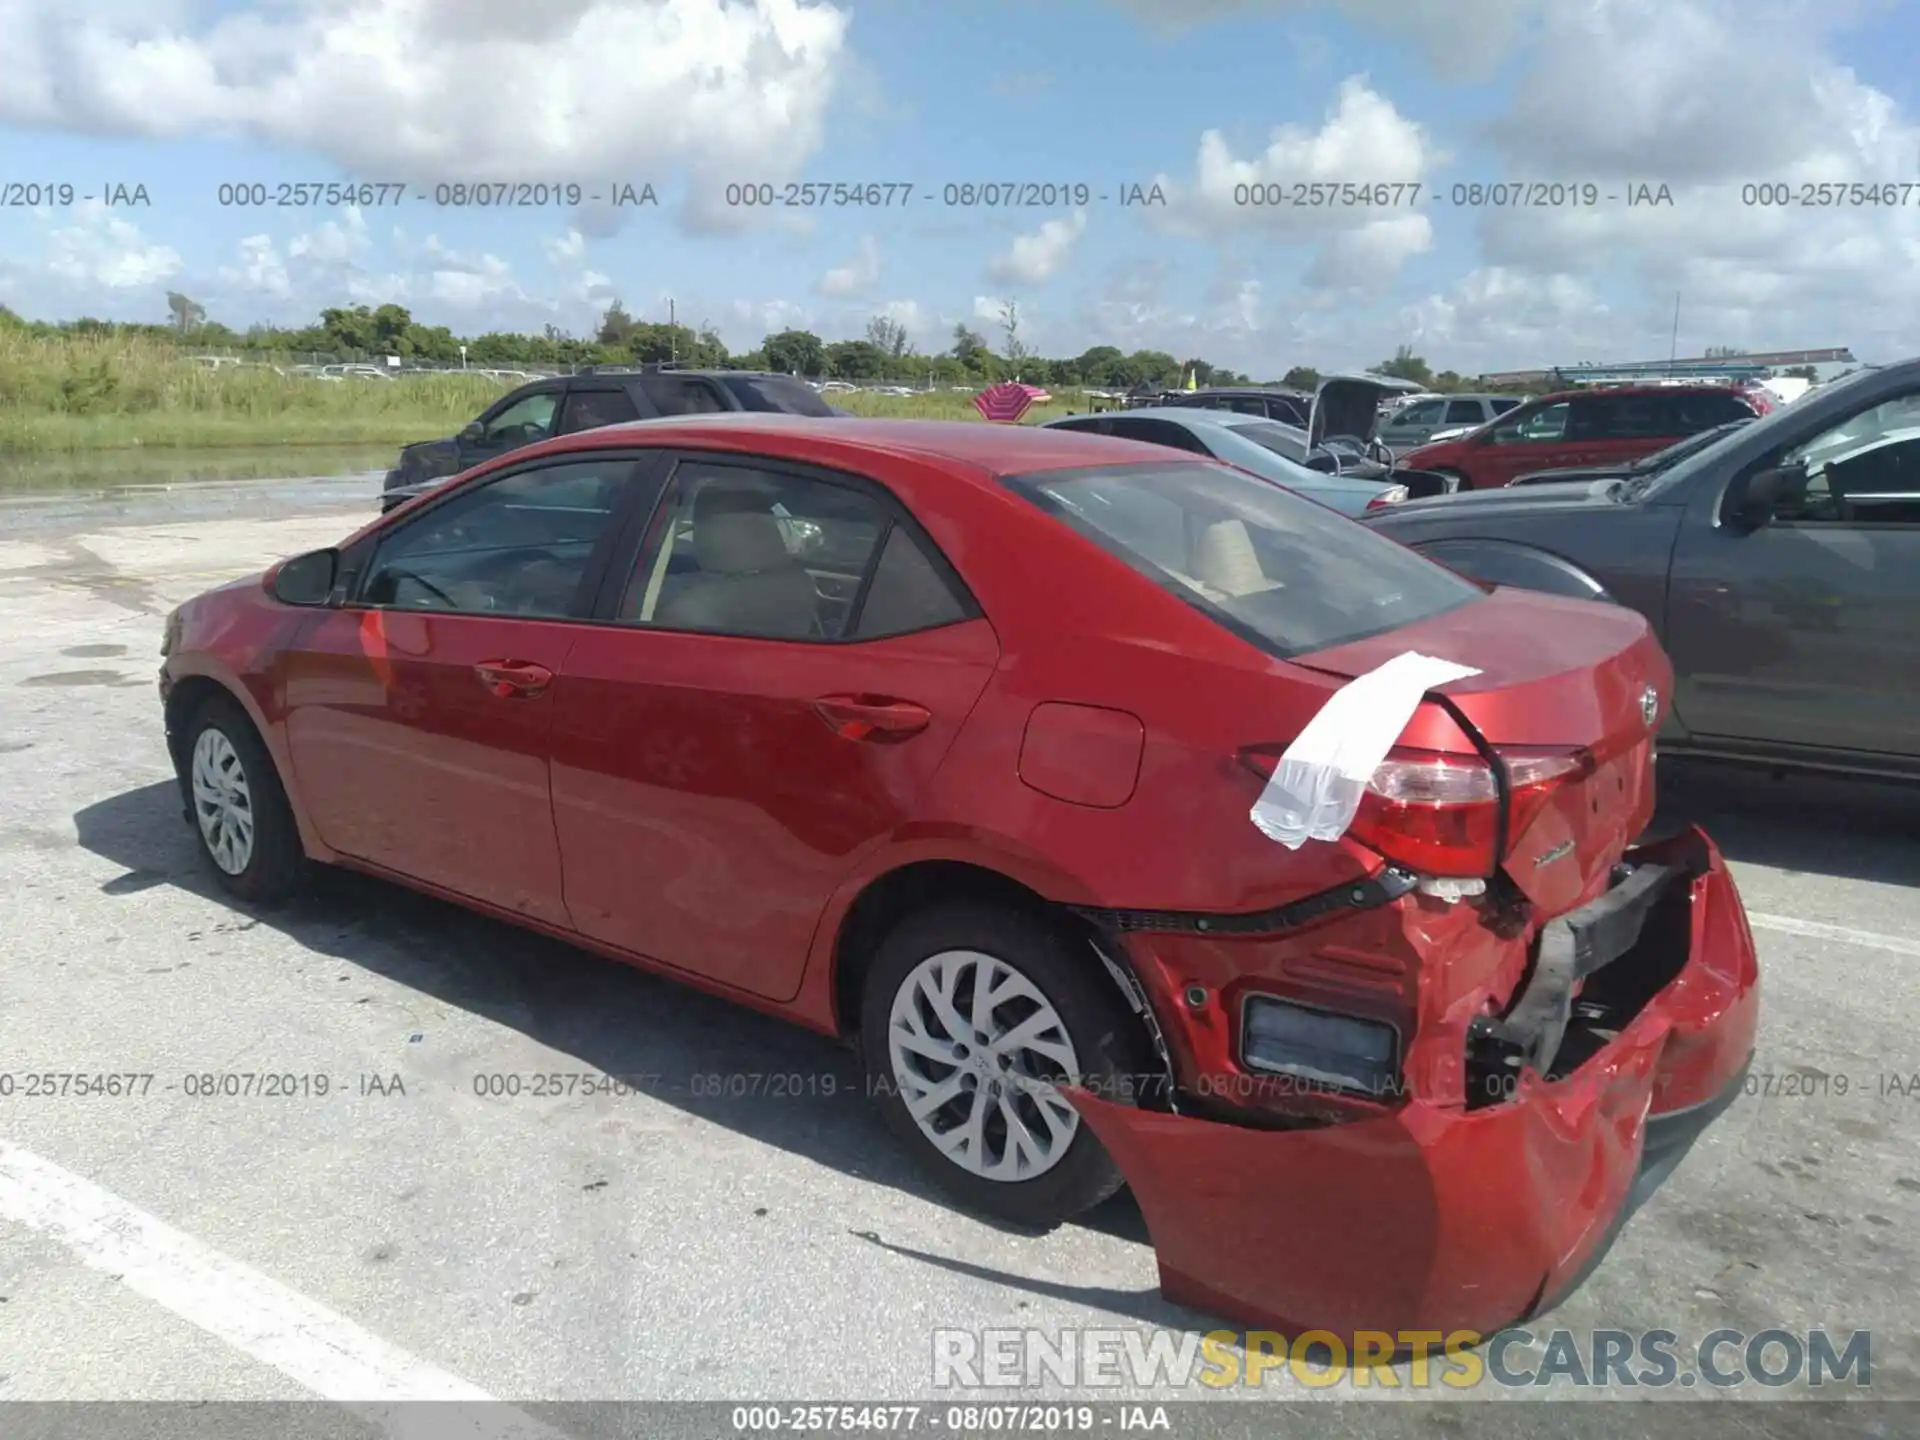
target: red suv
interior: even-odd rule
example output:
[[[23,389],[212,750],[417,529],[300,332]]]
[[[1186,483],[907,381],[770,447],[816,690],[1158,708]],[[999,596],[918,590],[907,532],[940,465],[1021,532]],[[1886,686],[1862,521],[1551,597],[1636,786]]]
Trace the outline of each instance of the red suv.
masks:
[[[1401,459],[1402,466],[1458,479],[1458,490],[1502,487],[1523,473],[1551,468],[1624,463],[1645,456],[1703,430],[1768,412],[1772,407],[1761,391],[1731,384],[1722,386],[1672,385],[1635,386],[1561,392],[1540,397],[1463,436],[1414,449]]]

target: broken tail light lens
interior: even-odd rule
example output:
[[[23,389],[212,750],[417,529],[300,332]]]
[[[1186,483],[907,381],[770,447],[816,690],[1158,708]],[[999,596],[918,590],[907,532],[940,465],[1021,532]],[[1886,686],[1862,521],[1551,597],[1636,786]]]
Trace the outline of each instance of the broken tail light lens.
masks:
[[[1490,766],[1479,757],[1397,748],[1376,768],[1350,830],[1353,837],[1390,860],[1425,875],[1444,877],[1490,877],[1502,861],[1499,784]],[[1497,752],[1507,770],[1510,794],[1504,831],[1508,845],[1532,823],[1557,789],[1591,771],[1592,761],[1585,750],[1501,749]]]

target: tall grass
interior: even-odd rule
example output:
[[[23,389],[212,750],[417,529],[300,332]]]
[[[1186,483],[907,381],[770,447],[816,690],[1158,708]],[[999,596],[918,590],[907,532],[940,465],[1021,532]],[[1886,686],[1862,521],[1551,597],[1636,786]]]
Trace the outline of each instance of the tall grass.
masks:
[[[0,453],[63,453],[143,447],[178,449],[274,445],[399,444],[451,433],[476,416],[513,382],[454,372],[405,375],[389,381],[353,379],[333,383],[264,366],[206,367],[163,343],[143,338],[90,336],[41,337],[0,328]],[[863,416],[978,420],[970,393],[942,390],[902,397],[845,391],[826,397],[841,408]],[[1077,392],[1060,392],[1051,404],[1032,406],[1025,418],[1028,424],[1087,407]]]
[[[829,403],[857,415],[874,418],[903,418],[977,421],[981,418],[974,407],[972,392],[936,390],[905,396],[887,395],[861,391],[831,393],[823,396]],[[1023,423],[1034,423],[1088,409],[1088,404],[1078,391],[1051,390],[1052,402],[1031,406],[1023,417]]]
[[[208,368],[153,340],[106,337],[35,337],[0,329],[0,451],[51,452],[150,446],[174,448],[273,444],[334,445],[398,443],[448,433],[468,421],[503,391],[506,382],[451,372],[380,380],[323,381],[262,366]]]

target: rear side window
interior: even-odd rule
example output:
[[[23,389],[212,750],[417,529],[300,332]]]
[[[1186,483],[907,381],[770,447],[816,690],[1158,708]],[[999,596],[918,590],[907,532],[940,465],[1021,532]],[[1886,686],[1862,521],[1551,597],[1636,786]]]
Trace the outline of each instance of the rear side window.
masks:
[[[951,624],[967,618],[967,609],[910,530],[896,523],[889,534],[861,605],[853,636],[859,639],[873,639],[911,633]]]
[[[1573,402],[1565,438],[1570,442],[1656,438],[1671,432],[1663,427],[1667,412],[1663,397],[1656,395],[1617,395],[1579,399]]]
[[[1518,399],[1508,398],[1496,398],[1489,402],[1491,413],[1497,416],[1502,415],[1515,408],[1521,403]]]
[[[1047,471],[1007,478],[1009,487],[1157,583],[1262,648],[1283,658],[1325,649],[1418,622],[1484,597],[1474,584],[1329,509],[1247,474],[1222,466],[1181,462]]]
[[[1753,418],[1754,410],[1739,397],[1722,392],[1689,393],[1677,391],[1664,398],[1669,413],[1665,433],[1677,435],[1690,435],[1706,429],[1735,421]]]
[[[1457,400],[1448,403],[1444,423],[1451,425],[1465,424],[1478,425],[1485,418],[1479,401],[1463,401]]]
[[[649,398],[663,416],[724,412],[730,408],[713,385],[704,379],[668,374],[646,376],[644,383]]]
[[[1187,429],[1170,421],[1150,418],[1118,418],[1113,421],[1112,433],[1115,437],[1184,450],[1192,453],[1209,454],[1207,447]]]
[[[814,417],[831,417],[834,409],[809,385],[791,377],[741,374],[722,376],[721,381],[744,410],[793,414]]]
[[[640,419],[637,409],[624,390],[576,390],[567,396],[556,433],[567,434],[608,425],[630,422]]]

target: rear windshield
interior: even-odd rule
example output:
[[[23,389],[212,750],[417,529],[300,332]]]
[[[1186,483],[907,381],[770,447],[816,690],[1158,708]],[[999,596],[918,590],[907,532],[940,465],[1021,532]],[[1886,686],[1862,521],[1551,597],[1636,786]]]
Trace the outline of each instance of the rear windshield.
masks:
[[[1485,597],[1481,588],[1388,539],[1314,502],[1239,470],[1199,463],[1155,463],[1039,472],[1006,478],[1008,486],[1174,593],[1267,651],[1283,658],[1330,648],[1417,622]]]
[[[822,417],[834,415],[834,410],[812,387],[799,380],[780,376],[744,375],[722,375],[721,379],[745,410]]]

